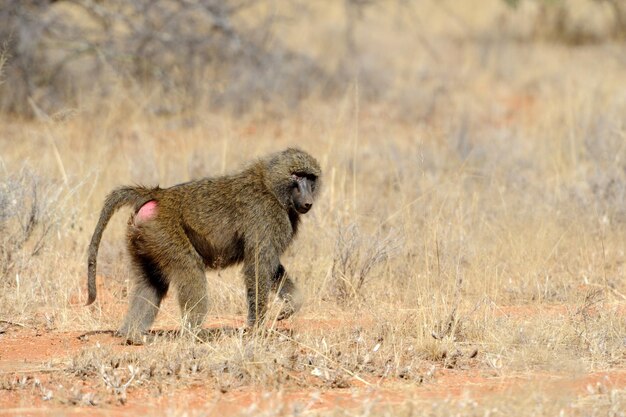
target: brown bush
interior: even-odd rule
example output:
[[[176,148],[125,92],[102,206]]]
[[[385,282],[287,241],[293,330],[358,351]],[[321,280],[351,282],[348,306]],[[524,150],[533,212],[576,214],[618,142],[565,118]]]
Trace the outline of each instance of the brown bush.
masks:
[[[10,0],[0,11],[0,40],[6,44],[8,63],[5,69],[6,84],[0,88],[0,110],[30,114],[34,103],[47,112],[78,104],[79,95],[94,94],[98,97],[107,97],[120,83],[126,90],[137,86],[162,101],[150,110],[162,113],[169,113],[194,106],[205,100],[209,105],[227,107],[241,112],[257,102],[279,95],[287,106],[291,106],[310,93],[327,75],[312,59],[301,53],[288,49],[273,32],[275,22],[282,17],[265,10],[267,2],[146,0],[126,1],[31,1]],[[263,18],[246,19],[251,13]]]

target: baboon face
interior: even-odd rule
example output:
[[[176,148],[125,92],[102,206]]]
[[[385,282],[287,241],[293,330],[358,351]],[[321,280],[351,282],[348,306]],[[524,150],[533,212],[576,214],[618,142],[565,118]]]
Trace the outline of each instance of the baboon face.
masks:
[[[297,173],[293,173],[291,176],[293,183],[292,182],[291,200],[296,211],[301,214],[307,213],[311,209],[313,202],[316,183],[316,178],[313,174]]]

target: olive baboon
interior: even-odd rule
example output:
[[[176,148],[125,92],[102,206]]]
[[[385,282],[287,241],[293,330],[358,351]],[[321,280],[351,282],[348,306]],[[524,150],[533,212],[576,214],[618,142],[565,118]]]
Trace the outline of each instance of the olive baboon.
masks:
[[[192,329],[199,329],[208,311],[206,268],[216,269],[243,262],[248,309],[247,324],[252,327],[264,318],[269,290],[273,289],[286,304],[277,319],[285,319],[299,309],[301,301],[296,288],[279,259],[297,232],[300,215],[309,211],[319,188],[320,167],[313,157],[301,150],[291,148],[257,161],[241,172],[227,176],[199,179],[167,188],[123,187],[114,190],[107,196],[89,247],[88,260],[88,305],[94,302],[96,295],[95,273],[98,248],[105,227],[116,210],[127,205],[134,206],[134,211],[128,222],[127,241],[128,249],[136,271],[128,312],[119,333],[130,341],[139,341],[155,320],[161,301],[171,284],[177,288],[179,305],[185,324]]]

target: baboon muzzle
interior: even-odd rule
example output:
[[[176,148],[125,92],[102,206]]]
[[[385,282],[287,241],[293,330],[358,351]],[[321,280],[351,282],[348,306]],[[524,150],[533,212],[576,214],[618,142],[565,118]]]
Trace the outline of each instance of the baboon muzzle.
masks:
[[[293,198],[294,206],[297,212],[301,214],[305,214],[311,209],[313,202],[313,192],[311,182],[308,178],[304,177],[299,177],[296,182],[296,186],[294,190],[294,194]]]

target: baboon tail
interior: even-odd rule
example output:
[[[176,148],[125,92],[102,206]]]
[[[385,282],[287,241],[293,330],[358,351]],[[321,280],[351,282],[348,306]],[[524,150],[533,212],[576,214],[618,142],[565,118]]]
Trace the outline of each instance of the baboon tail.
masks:
[[[86,305],[92,304],[96,298],[96,263],[99,246],[104,230],[112,216],[119,208],[129,205],[139,205],[153,198],[152,193],[153,190],[141,187],[121,187],[111,192],[106,198],[97,224],[91,239],[88,251],[88,280],[87,284],[88,292],[88,299]]]

